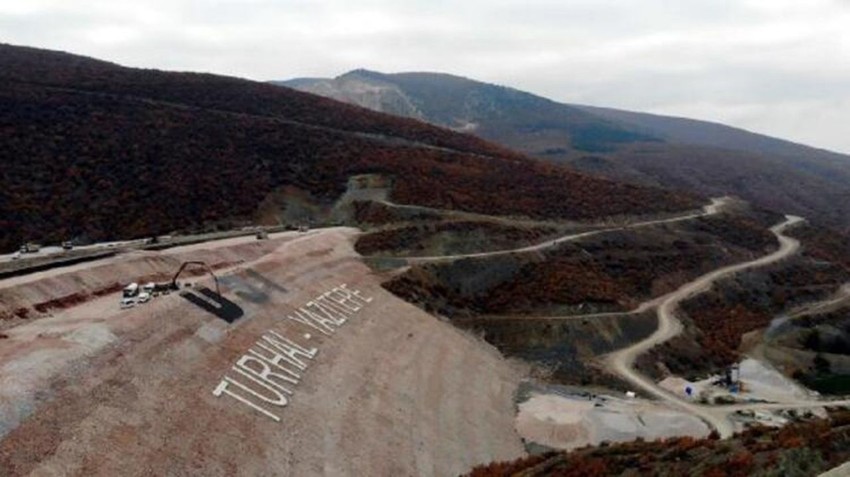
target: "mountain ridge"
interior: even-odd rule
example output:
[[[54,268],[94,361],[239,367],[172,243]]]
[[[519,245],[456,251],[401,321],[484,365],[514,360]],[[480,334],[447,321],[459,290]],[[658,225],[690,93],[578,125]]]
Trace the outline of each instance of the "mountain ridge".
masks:
[[[339,76],[332,80],[322,80],[320,89],[315,90],[301,82],[302,90],[316,94],[323,94],[366,107],[375,106],[361,92],[370,84],[380,83],[386,89],[387,84],[394,86],[393,93],[407,94],[407,101],[416,106],[422,119],[441,126],[466,132],[473,132],[482,137],[492,140],[521,125],[542,132],[556,128],[571,128],[573,132],[570,139],[579,149],[591,151],[610,149],[612,144],[627,142],[657,141],[653,136],[624,129],[618,123],[598,118],[578,108],[561,105],[551,100],[509,87],[482,83],[462,77],[443,73],[404,73],[386,74],[360,69]],[[382,112],[406,116],[409,112],[386,108]],[[520,114],[529,116],[518,121],[514,116]],[[285,82],[273,82],[286,87]],[[335,88],[330,94],[327,88]]]
[[[176,73],[130,68],[60,52],[0,45],[0,135],[7,146],[0,153],[0,249],[12,250],[25,241],[52,242],[74,239],[85,241],[146,236],[182,230],[229,228],[262,222],[280,226],[299,210],[327,210],[345,192],[349,178],[359,174],[378,174],[391,179],[394,202],[493,214],[572,218],[683,210],[701,203],[693,196],[603,180],[539,161],[471,135],[460,134],[412,119],[399,118],[313,95],[258,82],[200,73]],[[510,197],[502,192],[508,188],[516,193]],[[272,211],[260,215],[262,206]]]
[[[379,90],[372,91],[370,102],[357,93],[378,80],[384,90],[392,89],[395,96],[405,95],[407,102],[416,106],[421,120],[473,134],[532,156],[569,165],[579,171],[631,183],[668,187],[705,195],[731,194],[775,210],[786,210],[844,230],[850,230],[850,195],[846,186],[850,181],[850,156],[815,148],[717,123],[591,106],[560,103],[533,94],[443,73],[400,73],[386,74],[360,69],[329,79],[321,79],[324,91],[313,89],[309,81],[274,82],[393,114],[412,116],[380,102]],[[350,86],[356,78],[359,90]]]

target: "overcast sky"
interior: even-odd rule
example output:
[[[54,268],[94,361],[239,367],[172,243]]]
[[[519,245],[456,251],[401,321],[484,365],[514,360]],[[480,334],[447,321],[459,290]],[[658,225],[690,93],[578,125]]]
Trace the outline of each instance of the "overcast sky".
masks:
[[[850,0],[467,0],[459,3],[442,0],[90,0],[0,0],[0,41],[69,51],[133,66],[212,72],[263,80],[308,76],[334,76],[359,67],[383,71],[441,71],[513,87],[561,101],[615,107],[712,120],[850,154]]]

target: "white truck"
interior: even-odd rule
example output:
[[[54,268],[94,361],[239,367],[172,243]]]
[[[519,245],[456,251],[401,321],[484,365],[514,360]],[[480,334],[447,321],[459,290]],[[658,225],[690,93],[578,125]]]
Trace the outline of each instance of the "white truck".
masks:
[[[141,291],[138,296],[138,304],[147,303],[152,297],[152,293],[156,287],[156,283],[150,282],[141,287]]]
[[[138,283],[133,282],[126,286],[123,290],[123,298],[131,298],[136,297],[139,293],[139,287]]]
[[[140,288],[138,283],[133,282],[126,286],[123,290],[122,295],[122,299],[120,305],[120,309],[125,309],[135,307]]]
[[[33,253],[37,253],[40,249],[40,245],[33,243],[26,243],[20,246],[20,253],[22,254]]]

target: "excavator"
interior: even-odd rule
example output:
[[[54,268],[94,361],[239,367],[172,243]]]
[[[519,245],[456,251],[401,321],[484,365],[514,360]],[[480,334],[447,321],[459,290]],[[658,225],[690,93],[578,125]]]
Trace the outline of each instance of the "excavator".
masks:
[[[220,291],[218,278],[213,271],[211,267],[204,262],[200,261],[187,261],[182,264],[173,277],[170,282],[162,284],[158,283],[155,287],[154,291],[176,291],[180,289],[180,285],[178,279],[181,273],[189,266],[200,266],[206,269],[206,270],[213,278],[215,285],[215,290],[218,295],[220,295]]]

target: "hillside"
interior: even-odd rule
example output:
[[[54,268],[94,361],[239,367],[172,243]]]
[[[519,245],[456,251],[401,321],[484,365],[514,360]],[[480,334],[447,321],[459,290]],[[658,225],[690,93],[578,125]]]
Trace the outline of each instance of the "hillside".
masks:
[[[850,157],[789,142],[714,123],[585,106],[558,103],[528,93],[450,75],[430,73],[383,74],[364,70],[356,70],[332,79],[300,79],[278,84],[335,98],[387,113],[422,119],[435,124],[469,132],[528,154],[556,162],[567,163],[577,170],[622,181],[675,188],[705,195],[731,194],[768,208],[796,213],[842,229],[850,227],[850,204],[846,185],[850,179]]]
[[[496,214],[582,219],[619,214],[672,211],[690,208],[699,202],[691,196],[600,180],[525,157],[472,136],[449,131],[410,119],[402,119],[268,84],[206,74],[165,72],[130,68],[69,54],[5,45],[0,47],[0,133],[4,146],[0,155],[0,250],[12,250],[25,240],[47,242],[73,239],[83,241],[142,236],[190,229],[229,228],[259,220],[280,224],[286,208],[328,209],[345,190],[349,176],[360,173],[380,173],[394,179],[392,198],[395,202]]]
[[[581,105],[574,106],[594,115],[642,129],[671,143],[713,147],[720,146],[728,149],[762,154],[795,157],[817,156],[820,160],[829,161],[829,157],[836,161],[847,161],[847,156],[740,129],[713,122],[621,110],[616,109]]]
[[[470,132],[490,140],[500,140],[516,148],[519,137],[533,135],[541,141],[538,147],[557,139],[560,148],[571,148],[584,151],[607,151],[622,143],[658,141],[657,137],[586,112],[579,108],[560,104],[541,97],[513,89],[439,73],[403,73],[390,75],[364,70],[356,70],[332,79],[298,79],[277,84],[329,97],[395,115],[416,118],[453,129]],[[558,148],[552,143],[547,146],[550,152]]]
[[[715,438],[695,439],[689,437],[645,442],[638,442],[587,448],[567,453],[552,453],[537,455],[511,462],[496,463],[476,468],[468,475],[472,477],[527,476],[590,477],[648,475],[685,475],[711,477],[780,476],[814,476],[844,463],[850,456],[847,452],[850,418],[846,411],[832,413],[829,418],[788,426],[779,430],[762,427],[753,428],[729,440],[719,441]]]
[[[810,345],[796,372],[768,369],[769,359],[746,358],[751,343],[776,351],[769,340],[753,336],[796,306],[832,306],[850,278],[847,238],[815,224],[730,197],[705,197],[595,177],[421,120],[462,103],[482,121],[462,123],[460,129],[477,130],[490,117],[493,134],[524,130],[517,120],[532,121],[544,141],[574,128],[564,153],[602,170],[629,154],[690,148],[574,108],[562,119],[558,104],[497,86],[468,89],[465,80],[426,90],[436,110],[414,100],[397,85],[386,95],[357,80],[374,107],[407,110],[402,118],[277,86],[220,76],[135,69],[63,53],[0,45],[0,248],[12,249],[22,241],[99,240],[177,233],[155,244],[131,240],[0,259],[0,466],[0,475],[456,475],[476,468],[485,475],[541,463],[580,474],[661,469],[678,476],[690,460],[702,459],[706,476],[737,467],[745,471],[800,457],[789,450],[804,446],[823,467],[847,457],[847,415],[828,416],[827,407],[850,406],[850,399],[823,399],[796,385],[848,378],[838,357],[819,355],[846,348],[831,315],[782,337],[787,349],[803,338]],[[740,360],[739,383],[718,380],[718,374]],[[633,179],[665,186],[667,182],[635,169]],[[772,440],[762,426],[789,425]],[[279,226],[254,236],[253,223]],[[306,222],[326,226],[282,230]],[[597,156],[575,152],[589,146]]]
[[[0,476],[9,477],[51,474],[92,477],[172,475],[190,476],[323,475],[457,475],[485,462],[515,459],[525,454],[513,427],[513,392],[525,369],[501,357],[496,350],[381,290],[379,278],[363,265],[351,246],[355,228],[329,228],[302,233],[286,231],[259,242],[252,237],[221,240],[158,251],[136,251],[83,265],[0,281],[0,465]],[[186,260],[203,261],[216,271],[223,295],[215,295],[212,278],[201,267],[184,276],[194,286],[127,309],[119,309],[122,285],[128,280],[163,280]],[[297,318],[315,299],[345,289],[358,292],[362,300],[323,325]],[[274,353],[286,342],[295,361]],[[228,305],[220,310],[207,304],[202,295]],[[278,357],[264,368],[259,357]],[[22,318],[6,319],[9,311],[20,313]],[[278,374],[261,374],[272,365]]]

